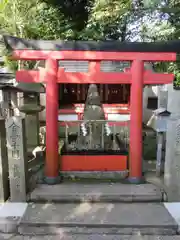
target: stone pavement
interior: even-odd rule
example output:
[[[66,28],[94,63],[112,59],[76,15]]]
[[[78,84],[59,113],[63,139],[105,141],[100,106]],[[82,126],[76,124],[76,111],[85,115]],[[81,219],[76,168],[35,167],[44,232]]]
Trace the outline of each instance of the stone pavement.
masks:
[[[159,187],[158,187],[153,184],[144,184],[136,185],[116,183],[94,183],[89,184],[75,183],[65,183],[57,185],[50,186],[50,185],[41,184],[37,185],[35,189],[30,196],[30,200],[36,202],[40,201],[47,202],[45,201],[66,202],[84,202],[89,201],[100,202],[146,202],[161,202],[163,199],[163,190]]]
[[[163,203],[90,203],[86,202],[77,204],[73,203],[66,204],[52,203],[43,203],[45,204],[36,203],[6,203],[0,207],[0,232],[5,233],[18,233],[24,235],[49,235],[53,234],[58,235],[63,233],[70,234],[102,234],[135,235],[140,234],[147,235],[145,234],[154,235],[174,235],[178,232],[179,216],[175,216],[176,222],[172,216],[173,214],[173,207],[168,211],[168,204],[165,208]]]
[[[97,201],[96,203],[85,201],[73,203],[55,203],[46,201],[41,203],[12,203],[8,202],[4,204],[0,204],[0,240],[8,239],[6,240],[20,240],[54,240],[58,239],[67,240],[90,240],[99,240],[103,239],[108,240],[112,239],[127,240],[158,240],[162,239],[172,240],[170,239],[180,240],[180,236],[176,236],[180,233],[180,203],[169,203],[153,202],[149,203],[145,202],[131,202],[127,203],[119,202],[109,202]],[[107,188],[110,195],[113,196],[113,192],[116,188],[118,192],[118,186]],[[80,192],[84,194],[89,192],[90,188],[84,184],[84,189]],[[130,192],[131,198],[133,195],[133,186]],[[142,184],[139,188],[143,191]],[[95,189],[100,190],[97,185]],[[74,194],[76,193],[74,189]]]
[[[120,235],[122,236],[116,235],[102,235],[104,234],[99,235],[95,234],[91,235],[70,235],[52,236],[54,235],[48,236],[19,236],[11,234],[0,234],[0,239],[3,240],[180,240],[180,236],[144,236]]]
[[[42,235],[55,234],[57,235],[63,231],[69,234],[102,234],[100,233],[108,234],[131,235],[139,233],[153,235],[176,235],[178,229],[178,225],[167,210],[162,203],[129,203],[131,204],[123,203],[94,203],[64,204],[53,203],[35,204],[33,203],[28,205],[25,213],[21,219],[18,229],[19,233],[24,235],[37,234]]]

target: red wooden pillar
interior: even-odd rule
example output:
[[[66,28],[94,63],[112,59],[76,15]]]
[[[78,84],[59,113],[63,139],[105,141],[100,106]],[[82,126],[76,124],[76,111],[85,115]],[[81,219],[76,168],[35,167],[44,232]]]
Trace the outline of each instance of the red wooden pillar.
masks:
[[[143,77],[144,65],[143,61],[135,60],[134,60],[132,64],[131,73],[132,71],[132,78],[130,102],[131,117],[130,124],[130,150],[129,154],[130,160],[130,166],[129,181],[133,183],[138,183],[142,181],[142,125],[143,103]]]
[[[46,60],[46,79],[47,77],[46,84],[46,154],[45,175],[45,179],[46,183],[51,184],[55,184],[58,182],[59,178],[59,174],[58,145],[58,86],[57,82],[58,64],[57,60],[50,58]]]

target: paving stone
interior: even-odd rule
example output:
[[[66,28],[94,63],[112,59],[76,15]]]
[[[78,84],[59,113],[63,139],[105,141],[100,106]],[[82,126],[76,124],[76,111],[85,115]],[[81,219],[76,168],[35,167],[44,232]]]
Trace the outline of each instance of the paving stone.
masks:
[[[27,205],[28,207],[27,203],[15,203],[7,202],[7,203],[0,205],[0,232],[5,233],[13,233],[17,232],[17,227],[22,217],[25,212]]]
[[[76,233],[101,234],[102,232],[106,234],[138,234],[136,233],[156,235],[160,234],[165,235],[175,235],[178,229],[178,225],[166,209],[163,204],[157,203],[133,203],[129,204],[119,203],[99,203],[61,204],[46,203],[44,204],[34,204],[29,204],[29,205],[20,223],[19,229],[19,233],[24,234],[57,234],[64,232],[69,233]]]
[[[79,235],[70,235],[62,234],[58,236],[53,235],[45,236],[23,236],[5,235],[0,235],[0,239],[3,240],[180,240],[180,236],[144,236],[120,235],[105,235],[103,234],[99,235],[95,234],[91,235],[83,235],[85,234]]]
[[[156,201],[158,202],[162,200],[162,192],[160,188],[152,184],[131,185],[118,183],[97,183],[93,184],[71,183],[65,183],[57,185],[52,186],[46,185],[37,185],[36,189],[31,193],[31,201],[46,201],[69,202],[77,202],[92,201],[112,202],[114,201],[125,202],[142,201],[140,202],[148,201],[146,202]]]

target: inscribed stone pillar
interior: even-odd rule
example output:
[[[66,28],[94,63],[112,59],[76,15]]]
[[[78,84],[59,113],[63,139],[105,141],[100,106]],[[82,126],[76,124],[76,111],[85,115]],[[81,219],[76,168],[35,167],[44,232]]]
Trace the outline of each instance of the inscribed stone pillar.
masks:
[[[168,200],[171,201],[180,201],[180,106],[180,92],[176,90],[173,89],[173,85],[169,83],[168,88],[168,109],[171,113],[171,117],[170,117],[167,125],[166,142],[166,150],[165,163],[165,167],[164,182],[167,188],[168,196]]]
[[[9,196],[9,183],[8,166],[8,159],[7,155],[6,140],[6,136],[5,121],[4,119],[0,119],[0,202],[2,202],[6,201]]]
[[[10,191],[11,202],[19,202],[26,201],[26,194],[27,172],[27,166],[26,151],[25,130],[24,119],[21,119],[23,118],[16,116],[14,116],[6,120],[6,125],[7,147],[8,151],[9,169]]]

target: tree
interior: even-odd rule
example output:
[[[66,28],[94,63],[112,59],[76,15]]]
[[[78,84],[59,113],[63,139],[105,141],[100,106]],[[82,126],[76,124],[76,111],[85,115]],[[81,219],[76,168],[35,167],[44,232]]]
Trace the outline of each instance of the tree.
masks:
[[[39,0],[24,1],[20,0],[3,0],[1,5],[0,6],[0,22],[1,34],[9,34],[20,37],[25,38],[31,38],[35,28],[34,27],[33,20],[34,20],[33,16],[35,16],[40,4]],[[22,61],[14,62],[16,61],[10,61],[7,56],[8,54],[6,51],[5,53],[3,48],[3,55],[5,56],[4,60],[6,65],[12,70],[16,70],[21,65]],[[33,65],[29,63],[30,64],[24,64],[24,67],[32,67]]]
[[[118,39],[124,41],[125,39],[127,22],[130,11],[131,5],[131,0],[100,0],[102,1],[96,0],[92,6],[91,11],[89,15],[89,19],[84,33],[84,38],[87,39],[99,40],[112,39],[116,40]]]

